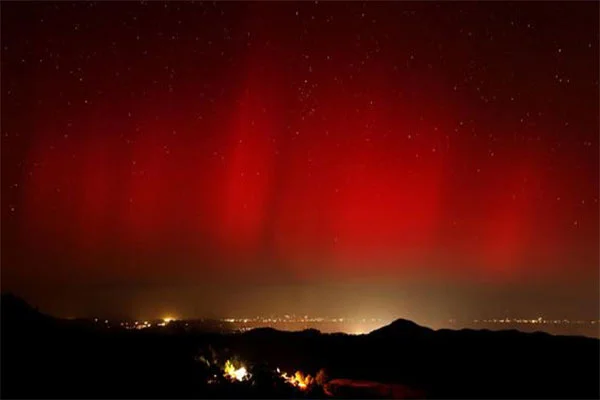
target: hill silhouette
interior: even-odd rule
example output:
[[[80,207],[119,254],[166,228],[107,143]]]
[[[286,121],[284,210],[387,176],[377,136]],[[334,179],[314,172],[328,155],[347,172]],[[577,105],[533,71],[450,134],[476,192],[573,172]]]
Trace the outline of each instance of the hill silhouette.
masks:
[[[375,337],[398,336],[413,336],[426,335],[434,331],[429,328],[421,326],[412,321],[404,319],[397,319],[391,323],[378,329],[374,330],[369,333],[369,336]]]
[[[19,297],[11,293],[3,293],[1,297],[0,307],[3,322],[14,324],[39,324],[52,322],[54,318],[43,314]]]
[[[301,370],[314,376],[320,369],[326,370],[336,394],[342,397],[401,397],[454,398],[599,398],[599,339],[524,333],[517,331],[433,330],[406,320],[398,320],[367,335],[323,334],[318,331],[284,332],[269,328],[257,329],[241,334],[222,334],[179,331],[169,334],[153,331],[94,330],[44,315],[14,296],[2,295],[2,397],[19,398],[79,398],[100,397],[109,398],[272,397],[294,397],[298,394],[276,391],[272,387],[242,386],[214,387],[206,384],[211,374],[196,357],[206,349],[243,360],[249,365],[278,367],[285,371]],[[376,387],[379,392],[367,392]]]

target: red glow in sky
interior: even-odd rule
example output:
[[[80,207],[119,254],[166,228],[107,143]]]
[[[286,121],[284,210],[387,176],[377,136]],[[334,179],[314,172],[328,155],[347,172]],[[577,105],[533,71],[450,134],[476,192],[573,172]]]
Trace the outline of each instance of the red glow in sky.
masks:
[[[416,275],[426,280],[441,277],[473,285],[482,280],[500,284],[578,281],[598,279],[598,4],[354,3],[149,3],[3,3],[2,94],[2,218],[3,288],[26,288],[57,284],[80,286],[119,282],[133,287],[164,282],[244,281],[317,282],[326,277],[401,279]]]

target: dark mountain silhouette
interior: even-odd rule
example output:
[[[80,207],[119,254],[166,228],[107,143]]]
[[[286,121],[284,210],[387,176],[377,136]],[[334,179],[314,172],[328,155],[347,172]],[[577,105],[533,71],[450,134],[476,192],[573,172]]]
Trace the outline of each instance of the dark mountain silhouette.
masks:
[[[3,293],[1,297],[0,308],[2,318],[2,322],[13,324],[33,324],[31,325],[49,323],[53,321],[52,317],[43,314],[23,300],[11,293]]]
[[[367,335],[322,334],[315,330],[283,332],[268,328],[254,330],[241,334],[228,334],[151,330],[147,331],[99,330],[46,316],[14,296],[2,295],[2,376],[1,395],[5,398],[200,398],[247,397],[272,398],[299,397],[298,393],[269,383],[268,374],[257,373],[257,380],[251,385],[212,386],[207,383],[217,368],[198,361],[199,355],[211,353],[243,360],[258,371],[260,366],[292,372],[298,370],[315,375],[321,368],[328,372],[330,393],[337,397],[448,398],[596,398],[600,397],[599,364],[600,340],[582,337],[556,336],[541,333],[529,334],[516,331],[432,330],[406,320],[398,320]],[[303,396],[324,397],[323,393],[312,392]]]
[[[429,328],[421,326],[412,321],[404,319],[397,319],[388,325],[384,326],[369,333],[369,336],[376,337],[399,336],[413,336],[426,335],[433,332],[433,330]]]

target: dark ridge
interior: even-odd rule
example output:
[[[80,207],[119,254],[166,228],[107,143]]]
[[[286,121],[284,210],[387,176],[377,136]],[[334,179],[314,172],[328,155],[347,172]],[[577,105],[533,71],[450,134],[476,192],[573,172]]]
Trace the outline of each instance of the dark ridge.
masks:
[[[245,336],[249,336],[268,335],[274,335],[286,333],[285,331],[281,331],[274,328],[268,327],[261,327],[257,328],[254,328],[244,333]]]
[[[397,319],[388,325],[384,326],[369,333],[368,336],[393,336],[400,335],[404,336],[408,335],[412,336],[434,332],[431,328],[421,326],[412,321],[404,319]]]
[[[309,329],[305,329],[299,332],[301,333],[301,334],[309,336],[316,336],[321,335],[321,333],[318,329],[310,328]]]
[[[1,298],[1,307],[2,321],[7,324],[14,325],[14,324],[27,325],[39,323],[49,322],[55,318],[43,314],[36,308],[35,308],[21,298],[11,293],[2,293]]]
[[[323,334],[319,330],[315,329],[306,329],[299,331],[293,331],[279,330],[274,328],[268,327],[260,327],[249,330],[243,334],[249,336],[266,336],[289,335],[312,336],[318,336]]]

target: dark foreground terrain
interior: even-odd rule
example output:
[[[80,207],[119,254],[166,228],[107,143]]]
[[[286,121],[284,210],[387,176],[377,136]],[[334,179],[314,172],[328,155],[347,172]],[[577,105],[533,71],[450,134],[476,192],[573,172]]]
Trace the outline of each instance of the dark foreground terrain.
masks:
[[[600,398],[599,366],[600,340],[581,337],[553,336],[542,333],[526,334],[515,331],[431,330],[402,319],[367,335],[322,334],[317,331],[283,332],[270,329],[258,329],[242,334],[226,334],[192,333],[176,329],[130,331],[120,330],[99,330],[43,315],[16,297],[2,295],[1,396],[5,398],[199,398],[207,397],[262,398],[360,397],[421,398]],[[327,378],[302,391],[274,379],[270,372],[276,367],[289,371],[300,370],[315,376],[320,369],[326,371]],[[254,379],[243,382],[222,381],[221,371],[209,360],[216,355],[244,360]],[[209,383],[218,374],[219,383]]]

